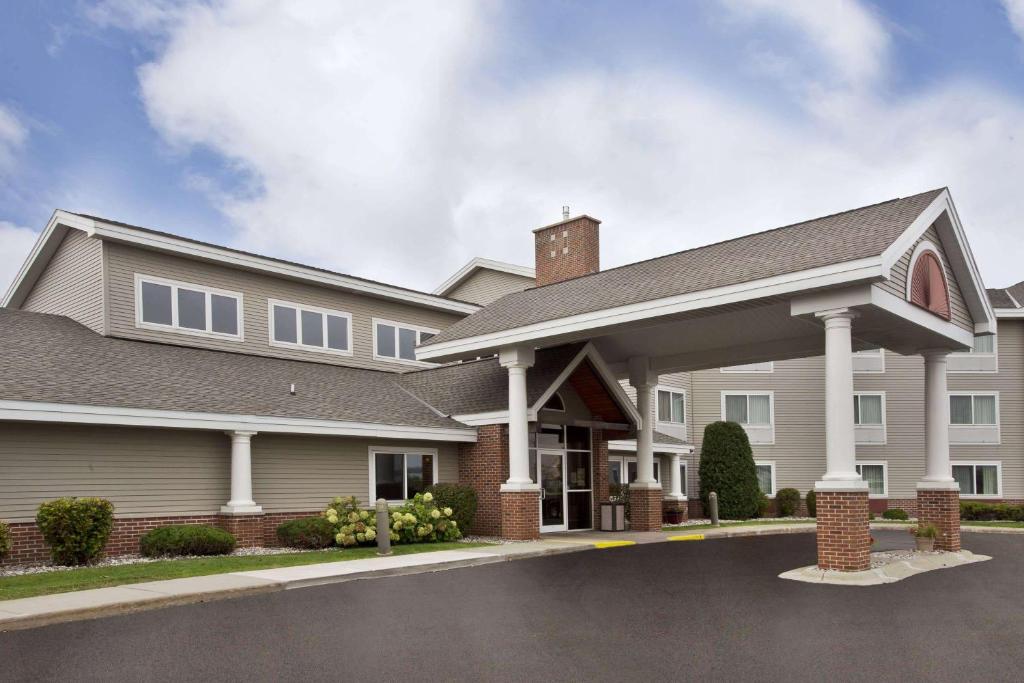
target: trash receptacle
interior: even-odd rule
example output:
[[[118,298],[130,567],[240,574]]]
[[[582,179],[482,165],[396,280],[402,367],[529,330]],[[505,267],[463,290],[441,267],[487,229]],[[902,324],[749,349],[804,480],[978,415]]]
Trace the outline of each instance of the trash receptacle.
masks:
[[[600,529],[603,531],[625,531],[625,504],[620,502],[602,502],[600,505]]]

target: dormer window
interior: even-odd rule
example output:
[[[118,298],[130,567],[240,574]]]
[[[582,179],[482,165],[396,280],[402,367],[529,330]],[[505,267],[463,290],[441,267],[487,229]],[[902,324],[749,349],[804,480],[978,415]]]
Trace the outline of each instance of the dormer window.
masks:
[[[136,327],[240,341],[242,337],[242,294],[137,274],[135,278],[136,294]]]

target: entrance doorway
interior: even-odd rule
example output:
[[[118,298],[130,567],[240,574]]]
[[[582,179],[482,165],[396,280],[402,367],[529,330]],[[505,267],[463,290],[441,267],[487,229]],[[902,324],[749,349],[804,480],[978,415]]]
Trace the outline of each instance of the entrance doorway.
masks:
[[[558,451],[539,451],[539,478],[541,490],[541,532],[562,531],[567,529],[566,491],[565,486],[565,453]]]
[[[541,426],[537,448],[531,448],[530,457],[531,478],[540,485],[540,532],[552,532],[593,528],[593,474],[592,453],[590,449],[590,430],[586,428],[545,424]]]

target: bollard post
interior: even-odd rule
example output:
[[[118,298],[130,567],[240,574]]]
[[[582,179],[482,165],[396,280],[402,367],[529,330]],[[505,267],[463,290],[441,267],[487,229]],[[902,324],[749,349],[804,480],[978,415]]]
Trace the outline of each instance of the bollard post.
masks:
[[[382,556],[391,554],[390,539],[390,512],[387,501],[383,498],[376,500],[376,528],[377,554]]]
[[[709,497],[709,514],[712,526],[717,527],[719,526],[718,503],[718,497],[716,492],[710,492]]]

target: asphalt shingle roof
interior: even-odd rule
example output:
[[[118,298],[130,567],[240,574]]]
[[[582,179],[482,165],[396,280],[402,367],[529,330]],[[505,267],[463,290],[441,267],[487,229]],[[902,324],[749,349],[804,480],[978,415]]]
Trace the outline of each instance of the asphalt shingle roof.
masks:
[[[508,295],[459,321],[431,339],[425,346],[492,333],[584,313],[690,293],[879,255],[894,242],[944,189],[931,191],[640,262]]]
[[[398,376],[392,373],[104,337],[64,316],[0,309],[0,399],[83,405],[313,419],[436,428],[467,428],[462,424],[436,413],[398,385]],[[289,393],[291,383],[296,384],[296,396]]]
[[[991,306],[994,308],[1017,308],[1009,295],[1007,289],[988,289],[986,290]]]

